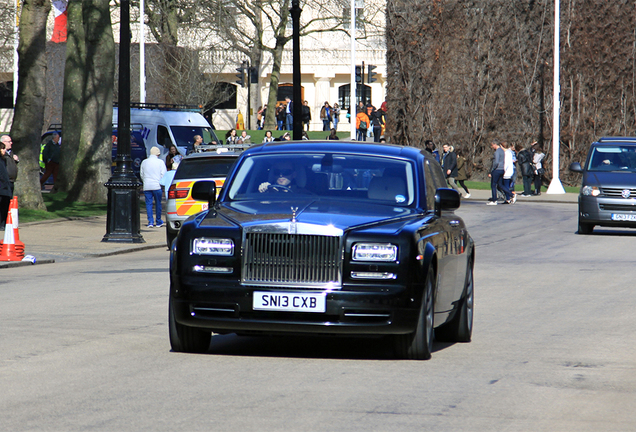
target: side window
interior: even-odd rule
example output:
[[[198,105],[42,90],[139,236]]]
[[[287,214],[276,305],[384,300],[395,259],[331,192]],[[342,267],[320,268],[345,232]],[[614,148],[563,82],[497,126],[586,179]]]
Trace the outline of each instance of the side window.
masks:
[[[159,125],[157,131],[157,143],[162,146],[166,148],[169,148],[172,143],[169,133],[166,127],[164,126]]]
[[[428,210],[433,210],[435,207],[435,198],[436,188],[432,173],[435,167],[435,164],[433,164],[426,158],[424,162],[424,166],[426,189],[426,201]]]

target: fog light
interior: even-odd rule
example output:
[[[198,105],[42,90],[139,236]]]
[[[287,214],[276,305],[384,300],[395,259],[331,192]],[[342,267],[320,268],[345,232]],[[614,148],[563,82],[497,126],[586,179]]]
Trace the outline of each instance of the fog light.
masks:
[[[367,279],[386,280],[395,279],[397,278],[396,274],[387,272],[363,272],[351,271],[351,279]]]
[[[234,271],[232,267],[220,267],[212,266],[196,265],[192,268],[194,272],[205,273],[226,274],[230,274]]]

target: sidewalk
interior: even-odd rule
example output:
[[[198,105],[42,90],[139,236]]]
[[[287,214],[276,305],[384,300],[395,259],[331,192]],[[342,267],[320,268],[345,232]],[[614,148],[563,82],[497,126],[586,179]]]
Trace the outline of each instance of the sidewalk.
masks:
[[[104,256],[132,252],[154,248],[167,248],[166,241],[166,228],[146,228],[145,224],[146,218],[142,215],[142,226],[140,232],[146,243],[101,242],[106,232],[106,216],[72,219],[59,219],[51,221],[32,222],[19,225],[19,238],[25,245],[25,255],[33,255],[36,259],[36,264],[42,264],[62,261]],[[0,262],[0,269],[24,265],[31,265],[31,262]],[[0,236],[5,232],[0,231]]]
[[[106,232],[106,216],[74,219],[60,219],[52,221],[45,221],[20,224],[19,229],[20,240],[25,244],[25,255],[33,255],[36,259],[36,264],[41,264],[126,253],[156,248],[167,248],[166,241],[166,228],[146,228],[144,223],[146,219],[142,214],[142,224],[141,233],[146,243],[129,243],[105,242],[101,241]],[[570,193],[562,195],[549,195],[544,192],[540,196],[524,197],[519,196],[516,206],[522,205],[526,202],[559,203],[568,203],[577,204],[578,194]],[[491,193],[485,190],[472,190],[470,198],[462,200],[466,203],[477,203],[481,202],[485,204]],[[0,262],[0,269],[31,264],[30,262]],[[0,230],[0,237],[4,233]]]

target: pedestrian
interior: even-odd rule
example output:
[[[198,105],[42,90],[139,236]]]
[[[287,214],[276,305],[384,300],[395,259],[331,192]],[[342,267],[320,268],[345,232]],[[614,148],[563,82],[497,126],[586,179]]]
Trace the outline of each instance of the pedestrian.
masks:
[[[5,144],[6,153],[5,158],[6,162],[6,166],[9,177],[11,193],[11,196],[13,196],[15,188],[15,182],[17,178],[18,173],[18,169],[17,165],[19,162],[19,157],[12,152],[12,138],[8,135],[2,135],[0,138],[0,142]]]
[[[263,111],[263,107],[261,106],[260,105],[257,111],[257,130],[261,130],[262,129]]]
[[[273,142],[274,140],[274,136],[273,138],[271,130],[267,130],[266,132],[263,140],[262,143],[266,143]]]
[[[504,171],[503,182],[505,186],[511,193],[511,198],[510,203],[513,204],[516,202],[516,195],[513,191],[513,181],[512,179],[515,173],[514,168],[514,159],[513,153],[508,143],[504,141],[501,143],[501,147],[504,151]]]
[[[308,104],[308,101],[305,100],[303,104],[302,111],[302,116],[303,128],[309,131],[310,124],[311,120],[311,110]]]
[[[374,142],[379,142],[382,134],[382,130],[384,122],[383,115],[381,111],[374,108],[373,106],[372,110],[370,120],[373,130]]]
[[[12,196],[9,175],[6,163],[6,148],[4,142],[0,141],[0,230],[4,230],[7,220],[10,203]]]
[[[182,156],[178,149],[174,144],[170,144],[168,152],[165,161],[166,169],[171,171],[173,163],[179,164],[182,158]]]
[[[486,205],[497,205],[497,192],[499,188],[504,192],[505,196],[504,204],[510,204],[511,197],[511,193],[504,184],[503,179],[504,173],[505,153],[501,146],[500,140],[492,140],[491,147],[494,151],[493,155],[491,171],[488,175],[491,179],[491,197]]]
[[[280,104],[276,109],[277,130],[283,130],[285,124],[286,118],[285,108],[286,108],[284,104]]]
[[[338,103],[334,103],[334,105],[332,109],[332,116],[333,128],[337,130],[339,119],[340,112],[341,110]]]
[[[289,96],[285,97],[286,102],[286,106],[285,110],[286,118],[286,130],[293,130],[293,102]]]
[[[226,134],[226,144],[229,145],[233,145],[237,144],[238,140],[237,132],[236,129],[230,129]]]
[[[193,144],[192,153],[197,153],[202,151],[203,150],[199,147],[203,144],[203,140],[202,136],[198,135],[195,135],[193,138]]]
[[[43,190],[45,183],[51,175],[53,176],[54,186],[54,191],[59,168],[60,157],[61,139],[59,133],[55,132],[52,135],[52,140],[47,143],[42,153],[43,160],[45,163],[45,171],[40,180],[41,188]]]
[[[141,162],[140,172],[140,176],[143,183],[143,189],[145,198],[148,223],[147,228],[153,228],[153,226],[159,228],[163,226],[163,222],[161,218],[162,214],[162,206],[161,202],[162,198],[161,184],[161,180],[167,171],[165,163],[158,157],[161,153],[159,147],[153,146],[150,151],[150,156]],[[153,218],[153,200],[155,205],[156,222]]]
[[[325,138],[328,140],[339,140],[339,137],[335,134],[337,133],[335,128],[331,128],[330,133],[330,135]]]
[[[521,150],[518,154],[518,163],[522,177],[523,187],[523,197],[528,197],[532,195],[531,186],[534,175],[532,147],[537,142],[533,142],[529,148]]]
[[[366,141],[367,131],[370,123],[369,118],[364,109],[358,109],[358,112],[356,116],[356,131],[357,129],[356,139],[359,141]]]
[[[162,177],[159,184],[163,187],[165,200],[168,200],[169,194],[169,190],[176,173],[179,163],[173,163],[172,165],[166,172]]]
[[[247,133],[244,129],[241,133],[240,140],[241,140],[243,144],[251,144],[251,136],[247,134]]]
[[[542,149],[537,142],[532,146],[533,154],[534,175],[533,179],[534,183],[534,190],[533,195],[541,195],[541,189],[543,177],[545,173],[545,169],[543,167],[543,162],[545,155],[542,151]]]
[[[465,184],[465,181],[468,180],[468,162],[463,154],[463,150],[459,148],[455,149],[455,153],[457,157],[457,166],[458,174],[456,180],[459,185],[463,188],[466,193],[463,198],[470,198],[471,195],[470,192]]]
[[[440,163],[440,157],[439,152],[436,148],[434,142],[431,140],[426,140],[425,143],[425,149],[434,156],[438,163],[439,161]]]
[[[331,109],[330,105],[326,100],[320,110],[320,118],[323,123],[323,131],[330,131],[331,125]]]
[[[459,189],[457,185],[455,180],[458,175],[457,160],[456,155],[453,150],[453,147],[448,144],[444,144],[443,147],[442,164],[441,164],[446,178],[447,184],[454,189],[459,193]]]

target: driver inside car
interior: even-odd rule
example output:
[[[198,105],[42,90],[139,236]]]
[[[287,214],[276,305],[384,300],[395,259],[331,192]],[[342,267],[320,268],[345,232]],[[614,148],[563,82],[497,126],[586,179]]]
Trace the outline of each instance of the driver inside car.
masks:
[[[297,171],[291,163],[278,163],[271,168],[269,177],[271,181],[264,182],[259,185],[258,190],[262,193],[270,191],[279,192],[291,192],[302,193],[306,191],[297,185],[296,181],[297,177]]]

